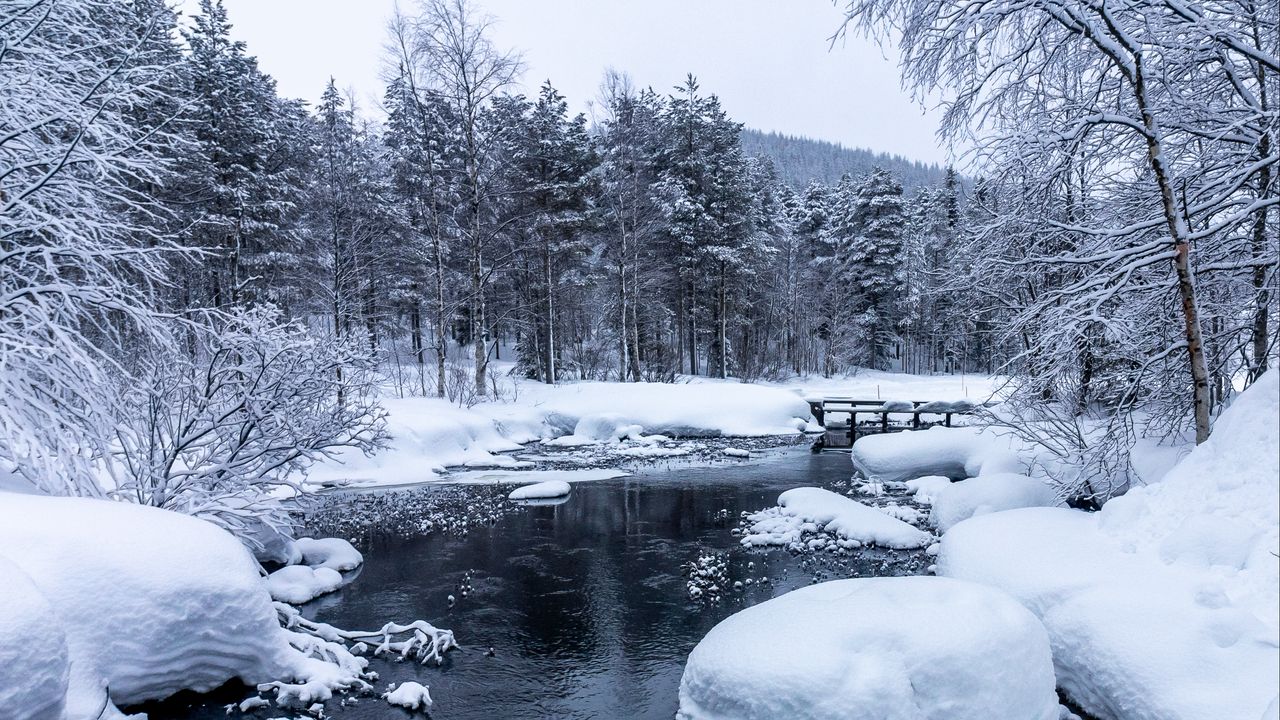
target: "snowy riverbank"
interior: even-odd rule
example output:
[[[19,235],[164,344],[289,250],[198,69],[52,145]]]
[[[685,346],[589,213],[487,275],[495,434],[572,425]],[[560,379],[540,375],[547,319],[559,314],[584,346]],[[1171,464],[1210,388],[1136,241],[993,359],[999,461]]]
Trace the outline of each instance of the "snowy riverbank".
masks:
[[[929,400],[987,399],[999,381],[990,377],[960,376],[916,376],[864,370],[856,375],[828,378],[798,378],[782,383],[752,383],[687,377],[676,383],[566,383],[552,386],[507,378],[503,387],[506,400],[483,402],[466,409],[437,398],[385,398],[391,446],[370,457],[352,449],[310,469],[305,481],[309,487],[405,485],[439,480],[445,469],[530,470],[549,458],[543,453],[521,455],[517,452],[537,441],[556,454],[572,449],[594,458],[593,464],[618,465],[633,460],[676,458],[741,449],[713,439],[785,437],[821,429],[812,422],[806,398],[827,394],[890,399]]]

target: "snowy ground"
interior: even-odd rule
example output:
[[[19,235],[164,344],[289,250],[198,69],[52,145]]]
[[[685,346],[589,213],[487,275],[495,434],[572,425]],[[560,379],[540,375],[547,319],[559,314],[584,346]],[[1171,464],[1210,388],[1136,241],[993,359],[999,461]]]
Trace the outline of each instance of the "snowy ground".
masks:
[[[854,446],[853,463],[867,478],[848,490],[867,505],[835,493],[808,487],[799,504],[783,493],[778,506],[746,517],[741,528],[747,542],[779,540],[800,553],[838,549],[851,532],[870,536],[892,529],[890,518],[932,527],[942,541],[930,548],[939,575],[985,585],[1004,603],[1016,602],[1030,611],[1052,651],[1056,683],[1076,706],[1102,720],[1275,720],[1280,703],[1280,411],[1280,372],[1273,371],[1240,397],[1217,420],[1212,438],[1162,474],[1182,453],[1144,447],[1146,486],[1134,488],[1095,513],[1066,509],[1045,481],[1012,471],[1035,464],[1032,449],[992,433],[939,429],[866,438]],[[798,609],[798,592],[743,612],[716,628],[689,660],[681,695],[683,717],[846,717],[841,708],[874,708],[867,717],[920,717],[896,709],[922,707],[917,682],[899,696],[879,682],[880,693],[859,694],[887,666],[915,668],[939,666],[928,643],[915,645],[899,637],[901,615],[869,626],[847,621],[855,605],[831,590],[830,607]],[[932,590],[922,587],[893,600],[895,610],[923,602]],[[823,661],[815,661],[832,636],[857,636]],[[961,623],[980,628],[987,621],[975,616],[928,635],[939,642]],[[1056,717],[1050,707],[1035,706],[1017,717]],[[934,693],[960,688],[938,677]],[[855,649],[867,655],[865,663],[850,660]],[[983,675],[999,678],[999,667]]]
[[[306,481],[311,488],[394,486],[439,481],[447,471],[461,468],[516,471],[577,466],[601,467],[676,459],[707,461],[746,457],[760,447],[800,441],[804,432],[821,429],[813,424],[805,398],[831,395],[914,400],[988,400],[999,386],[999,379],[981,376],[917,376],[862,370],[854,375],[832,378],[797,378],[786,382],[746,384],[732,380],[682,377],[672,384],[573,382],[552,386],[504,377],[500,386],[503,398],[464,409],[436,398],[387,398],[392,446],[369,458],[353,451],[311,469]],[[733,438],[756,439],[756,443],[732,442]]]

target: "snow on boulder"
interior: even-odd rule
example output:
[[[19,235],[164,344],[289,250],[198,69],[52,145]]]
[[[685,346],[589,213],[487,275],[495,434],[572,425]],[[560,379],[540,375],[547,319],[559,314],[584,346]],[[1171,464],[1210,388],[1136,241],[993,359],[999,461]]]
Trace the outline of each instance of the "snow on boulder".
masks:
[[[967,427],[934,427],[924,430],[872,435],[860,438],[851,449],[852,464],[867,478],[886,482],[901,481],[928,475],[941,475],[956,479],[1000,472],[1021,472],[1024,465],[1013,448],[1014,439],[989,428]]]
[[[347,541],[340,538],[308,538],[296,539],[295,546],[301,555],[301,563],[314,568],[326,568],[341,572],[353,570],[363,564],[363,556]]]
[[[560,480],[551,480],[518,487],[510,493],[508,498],[513,501],[544,499],[564,497],[570,494],[571,488],[570,483]]]
[[[1054,489],[1041,480],[1014,473],[994,473],[951,483],[939,488],[932,497],[931,521],[940,532],[945,532],[957,523],[974,516],[1023,507],[1050,507],[1063,505]]]
[[[747,516],[751,524],[741,541],[745,546],[788,545],[799,541],[805,532],[825,532],[838,535],[846,546],[873,545],[897,549],[909,549],[927,546],[934,540],[931,535],[885,513],[844,496],[821,488],[804,487],[788,490],[778,497],[779,506]]]
[[[0,584],[3,594],[0,612],[0,687],[0,715],[11,720],[61,720],[64,716],[70,669],[66,638],[61,622],[49,602],[26,574],[10,561],[0,555]]]
[[[736,613],[716,626],[690,653],[679,689],[679,720],[987,720],[997,718],[1056,720],[1060,716],[1046,631],[1031,613],[1001,592],[973,583],[930,577],[895,577],[832,581],[802,588]]]
[[[181,690],[209,691],[237,677],[249,685],[282,680],[309,682],[314,693],[359,685],[359,659],[353,658],[342,668],[304,655],[289,643],[294,634],[282,630],[278,615],[252,556],[240,541],[216,525],[186,515],[150,507],[92,499],[2,494],[0,498],[0,547],[7,558],[20,568],[48,601],[65,634],[72,675],[68,704],[92,715],[102,708],[102,688],[109,687],[112,701],[122,705],[163,698]],[[7,614],[10,586],[6,584],[4,609]]]
[[[405,708],[414,711],[418,710],[427,711],[434,702],[430,696],[428,688],[417,682],[407,681],[381,695],[389,704]]]
[[[953,483],[952,479],[944,476],[930,475],[909,480],[904,483],[907,489],[914,493],[913,498],[916,502],[926,505],[931,505],[938,494]]]
[[[303,565],[296,565],[282,568],[271,573],[267,578],[267,588],[273,600],[293,604],[304,604],[322,595],[336,590],[342,586],[343,579],[340,573],[327,567],[314,568]]]

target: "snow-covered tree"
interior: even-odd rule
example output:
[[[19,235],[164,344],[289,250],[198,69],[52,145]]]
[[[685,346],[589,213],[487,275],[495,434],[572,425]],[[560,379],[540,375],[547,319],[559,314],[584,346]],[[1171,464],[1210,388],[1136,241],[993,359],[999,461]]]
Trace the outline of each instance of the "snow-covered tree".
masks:
[[[165,254],[173,248],[167,237],[148,223],[163,211],[137,190],[160,182],[166,170],[155,148],[169,141],[169,132],[147,108],[165,104],[163,79],[171,74],[173,57],[155,51],[154,39],[166,32],[171,18],[160,11],[152,14],[109,0],[5,0],[0,6],[0,246],[0,465],[18,472],[46,491],[70,494],[99,494],[94,477],[108,446],[116,401],[110,390],[127,347],[163,339],[166,330],[153,291],[168,280]]]
[[[282,486],[293,486],[297,474],[316,461],[347,447],[371,453],[386,441],[385,414],[377,402],[373,355],[358,335],[334,339],[313,334],[301,322],[284,319],[275,307],[265,304],[249,309],[234,309],[215,325],[200,329],[194,355],[176,355],[163,348],[136,361],[133,375],[121,390],[127,404],[116,431],[115,460],[123,470],[114,496],[207,518],[242,536],[249,536],[261,521],[286,531],[289,521],[276,492]]]

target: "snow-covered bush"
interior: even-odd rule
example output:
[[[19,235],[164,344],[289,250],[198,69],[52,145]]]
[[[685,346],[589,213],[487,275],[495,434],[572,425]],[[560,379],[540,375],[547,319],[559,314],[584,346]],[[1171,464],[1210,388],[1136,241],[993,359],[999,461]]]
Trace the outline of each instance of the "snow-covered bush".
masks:
[[[115,495],[137,502],[205,517],[245,537],[258,521],[276,525],[285,521],[277,505],[278,489],[314,462],[349,447],[368,454],[386,440],[384,412],[377,401],[370,356],[360,344],[317,337],[299,323],[285,321],[272,306],[234,310],[215,328],[193,328],[195,352],[183,358],[159,354],[142,359],[139,380],[124,389],[127,411],[118,430],[117,469],[122,473]]]

